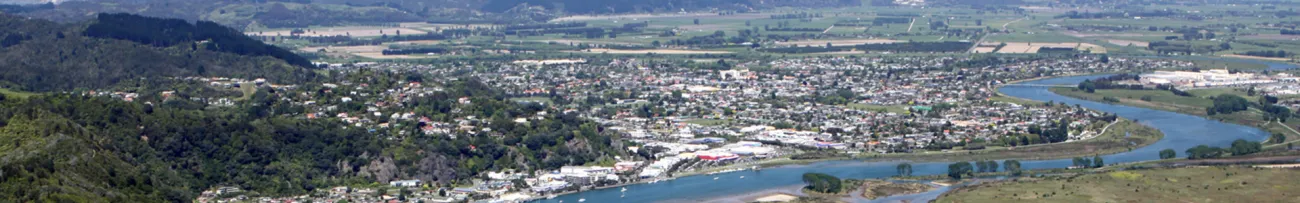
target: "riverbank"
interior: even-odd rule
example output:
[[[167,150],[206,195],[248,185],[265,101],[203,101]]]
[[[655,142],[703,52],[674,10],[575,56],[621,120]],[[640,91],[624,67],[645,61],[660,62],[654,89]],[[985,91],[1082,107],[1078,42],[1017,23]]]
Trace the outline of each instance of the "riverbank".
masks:
[[[1163,90],[1098,90],[1092,93],[1081,91],[1076,88],[1057,87],[1048,89],[1053,93],[1068,97],[1085,100],[1159,110],[1168,111],[1247,126],[1253,127],[1272,134],[1281,134],[1286,136],[1286,141],[1279,143],[1266,143],[1268,148],[1280,147],[1300,141],[1300,133],[1289,126],[1300,126],[1300,119],[1291,119],[1287,122],[1264,120],[1262,111],[1252,108],[1248,110],[1229,114],[1208,115],[1205,109],[1213,105],[1212,99],[1206,98],[1223,94],[1235,94],[1231,88],[1200,90],[1192,90],[1192,96],[1179,96]],[[1247,98],[1252,102],[1259,98]],[[1240,96],[1245,96],[1245,93],[1240,93]]]
[[[965,203],[1030,201],[1035,202],[1295,202],[1300,201],[1300,197],[1294,195],[1294,182],[1300,181],[1300,171],[1287,169],[1274,169],[1240,166],[1228,167],[1191,167],[1117,171],[1039,178],[1024,178],[978,184],[952,190],[940,196],[935,202],[961,202]]]
[[[542,202],[576,202],[580,197],[592,202],[659,202],[664,201],[695,202],[747,194],[757,194],[784,188],[796,188],[802,184],[798,175],[810,172],[823,173],[839,177],[863,179],[872,178],[887,178],[896,174],[895,163],[855,160],[851,161],[818,161],[800,166],[766,168],[760,171],[742,171],[717,179],[702,176],[690,177],[680,176],[676,180],[665,183],[632,185],[626,193],[611,189],[584,192],[578,195],[569,195]],[[1128,120],[1141,121],[1142,125],[1153,127],[1164,133],[1158,142],[1132,151],[1103,156],[1107,163],[1128,163],[1154,160],[1160,149],[1184,149],[1198,145],[1225,145],[1236,139],[1260,140],[1268,136],[1255,128],[1196,118],[1192,116],[1163,111],[1157,111],[1126,106],[1083,101],[1055,94],[1042,87],[1008,87],[998,90],[999,94],[1043,103],[1049,101],[1063,102],[1069,105],[1079,105],[1088,109],[1115,114]],[[1022,161],[1022,168],[1027,170],[1040,169],[1063,169],[1071,165],[1071,159],[1055,159],[1054,160]],[[912,162],[915,175],[943,175],[949,162]],[[940,192],[930,192],[914,195],[903,195],[896,197],[886,197],[886,201],[901,200],[913,202],[927,202],[948,190],[944,189]],[[1053,85],[1064,84],[1074,84],[1091,77],[1068,77],[1047,79],[1028,83]],[[747,202],[739,200],[726,202]],[[736,178],[742,175],[748,178]]]
[[[951,162],[958,161],[1001,160],[1015,159],[1020,160],[1043,160],[1114,154],[1129,151],[1149,145],[1163,138],[1164,134],[1158,130],[1126,119],[1121,119],[1107,127],[1106,131],[1093,138],[1069,142],[1033,145],[1017,147],[996,147],[980,150],[942,152],[930,153],[867,154],[856,156],[855,160],[884,162],[889,161],[934,162],[941,161]]]

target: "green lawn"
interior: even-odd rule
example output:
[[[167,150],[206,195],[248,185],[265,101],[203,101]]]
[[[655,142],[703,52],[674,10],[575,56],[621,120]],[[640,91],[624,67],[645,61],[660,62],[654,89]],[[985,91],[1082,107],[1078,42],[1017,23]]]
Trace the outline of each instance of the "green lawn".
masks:
[[[34,93],[19,91],[12,90],[5,88],[0,88],[0,94],[2,94],[8,97],[25,98],[27,98],[31,96],[36,95],[36,93]]]
[[[510,98],[511,101],[522,102],[537,102],[542,103],[549,104],[553,103],[551,99],[546,97],[522,97],[518,98]]]
[[[845,105],[845,107],[866,111],[887,112],[902,114],[907,114],[908,112],[905,106],[900,105],[890,106],[886,106],[869,104],[855,103]]]
[[[1114,89],[1096,90],[1095,93],[1088,93],[1081,91],[1076,88],[1065,88],[1059,87],[1057,88],[1051,88],[1056,92],[1068,96],[1078,96],[1085,97],[1089,99],[1101,99],[1105,97],[1111,97],[1126,100],[1138,100],[1133,102],[1144,102],[1166,104],[1171,104],[1177,106],[1189,106],[1205,108],[1213,105],[1213,101],[1209,99],[1198,97],[1186,97],[1176,95],[1169,91],[1159,90],[1138,90]],[[1143,98],[1149,98],[1149,102],[1148,100]]]
[[[981,203],[1022,202],[1300,202],[1300,196],[1294,195],[1300,186],[1294,183],[1300,180],[1300,170],[1280,169],[1261,169],[1246,167],[1197,167],[1195,168],[1181,168],[1117,171],[1082,175],[1040,178],[1024,178],[1016,180],[985,183],[956,189],[940,196],[935,202]]]
[[[730,120],[718,119],[691,119],[684,122],[688,123],[707,126],[715,126],[722,125],[726,123],[730,122]]]
[[[1242,62],[1236,61],[1224,61],[1213,59],[1191,59],[1190,61],[1194,63],[1196,68],[1205,69],[1223,69],[1248,70],[1264,70],[1268,68],[1268,66],[1263,64]]]
[[[1246,100],[1254,101],[1258,100],[1258,96],[1250,96],[1247,91],[1247,89],[1231,88],[1214,88],[1212,89],[1203,89],[1189,90],[1188,92],[1199,97],[1208,97],[1217,96],[1225,94],[1229,94],[1238,96],[1248,99]]]

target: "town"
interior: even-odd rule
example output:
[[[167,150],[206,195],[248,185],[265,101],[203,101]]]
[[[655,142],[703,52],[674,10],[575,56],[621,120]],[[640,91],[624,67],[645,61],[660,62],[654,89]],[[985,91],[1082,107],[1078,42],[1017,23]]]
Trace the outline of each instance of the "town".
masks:
[[[254,95],[301,110],[284,110],[301,119],[333,119],[393,139],[428,136],[458,139],[492,136],[510,125],[537,125],[566,117],[581,117],[597,122],[601,133],[616,135],[626,155],[595,165],[565,165],[556,169],[527,171],[506,170],[479,173],[470,181],[453,183],[416,179],[389,179],[382,185],[330,187],[297,197],[267,197],[243,192],[241,188],[219,187],[205,192],[198,202],[270,202],[293,201],[333,202],[344,200],[364,202],[395,201],[451,202],[466,201],[513,202],[551,197],[557,194],[634,183],[651,183],[684,175],[758,169],[764,161],[787,160],[811,152],[835,152],[854,155],[912,153],[981,149],[987,146],[1018,146],[1083,140],[1097,135],[1115,116],[1066,105],[1032,104],[1000,98],[995,89],[1013,81],[1052,76],[1189,68],[1191,63],[1168,60],[1087,57],[1074,59],[1061,59],[914,57],[890,58],[822,57],[739,62],[727,69],[694,69],[673,64],[632,59],[524,61],[483,65],[465,64],[449,67],[395,63],[332,64],[330,70],[348,76],[342,80],[316,84],[284,85],[263,79],[175,78],[177,82],[238,91],[276,91],[267,95]],[[465,114],[455,117],[425,115],[426,109],[412,109],[416,102],[454,90],[442,85],[465,80],[478,80],[532,110],[482,116]],[[169,91],[156,99],[202,101],[217,107],[229,103],[230,98],[178,98],[172,95],[193,95]],[[444,111],[464,112],[481,102],[462,96]],[[421,75],[394,80],[377,76],[412,72]],[[136,102],[137,95],[100,93],[108,96]]]

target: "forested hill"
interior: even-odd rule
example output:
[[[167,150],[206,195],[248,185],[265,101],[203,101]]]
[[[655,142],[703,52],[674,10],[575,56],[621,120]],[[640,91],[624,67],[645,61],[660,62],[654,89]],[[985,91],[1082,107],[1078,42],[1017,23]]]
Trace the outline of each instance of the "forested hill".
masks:
[[[285,50],[258,42],[235,31],[210,23],[201,22],[195,25],[183,21],[141,17],[127,14],[105,14],[93,21],[70,24],[59,24],[43,20],[0,14],[0,36],[0,87],[28,91],[58,91],[106,87],[129,79],[189,76],[214,76],[244,78],[266,78],[278,83],[290,83],[314,80],[317,76],[309,69],[310,62]]]
[[[363,128],[341,128],[349,125],[338,119],[305,119],[297,115],[305,111],[278,97],[268,89],[262,89],[233,108],[174,108],[176,100],[153,105],[104,97],[49,93],[25,98],[0,96],[0,168],[0,202],[190,202],[202,190],[223,186],[231,186],[269,196],[303,195],[316,189],[344,185],[386,183],[391,180],[418,179],[441,186],[461,183],[484,172],[511,169],[526,171],[558,168],[564,165],[583,165],[623,154],[618,140],[592,122],[578,118],[576,113],[553,113],[531,124],[514,124],[507,115],[518,115],[545,110],[542,106],[509,101],[480,83],[468,79],[445,84],[447,91],[415,99],[404,104],[418,107],[413,111],[436,120],[474,116],[493,117],[491,127],[498,133],[454,139],[447,136],[403,135],[397,131],[418,131],[424,122],[394,120],[398,129],[377,131]],[[470,98],[472,105],[458,104],[457,98]]]
[[[211,50],[251,56],[269,56],[284,60],[290,64],[305,67],[313,66],[310,61],[289,51],[270,45],[249,37],[239,31],[208,21],[197,21],[194,25],[180,19],[166,19],[140,16],[131,14],[99,14],[97,19],[94,23],[87,27],[84,33],[86,36],[126,40],[161,47],[169,47],[179,45],[191,45],[194,50],[200,45],[207,50]]]

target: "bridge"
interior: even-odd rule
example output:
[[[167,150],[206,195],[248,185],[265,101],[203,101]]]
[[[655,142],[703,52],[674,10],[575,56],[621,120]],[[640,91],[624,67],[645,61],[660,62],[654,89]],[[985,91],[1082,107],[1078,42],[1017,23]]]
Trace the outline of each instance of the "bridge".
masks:
[[[1078,87],[1075,85],[1058,85],[1040,84],[1006,84],[1001,86],[1012,86],[1031,87]]]

